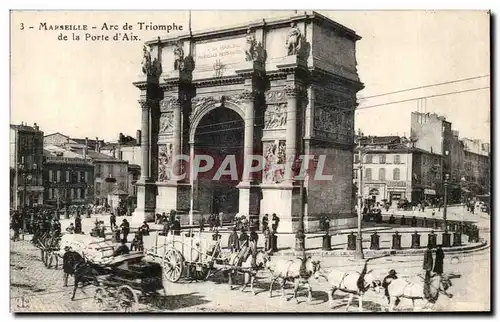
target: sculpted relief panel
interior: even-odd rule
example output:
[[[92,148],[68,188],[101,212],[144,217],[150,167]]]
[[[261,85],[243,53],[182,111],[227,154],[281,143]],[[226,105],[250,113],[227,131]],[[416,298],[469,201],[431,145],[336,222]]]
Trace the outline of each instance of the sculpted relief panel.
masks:
[[[263,142],[264,151],[264,155],[265,163],[262,182],[270,184],[273,183],[278,183],[283,182],[285,174],[286,157],[285,150],[285,141],[279,141]]]
[[[172,177],[172,143],[167,143],[169,144],[159,146],[158,167],[158,182],[164,182],[170,180]]]
[[[166,113],[162,113],[160,117],[160,130],[159,128],[160,134],[166,134],[173,133],[173,120],[174,116],[172,112],[168,112]]]
[[[336,110],[331,107],[321,106],[316,106],[314,113],[314,133],[316,137],[326,140],[349,144],[352,143],[352,129],[353,119],[352,112],[347,112],[340,110]]]
[[[269,105],[267,106],[264,117],[264,130],[275,129],[285,129],[286,125],[287,115],[287,108],[286,104],[282,103],[283,104]]]

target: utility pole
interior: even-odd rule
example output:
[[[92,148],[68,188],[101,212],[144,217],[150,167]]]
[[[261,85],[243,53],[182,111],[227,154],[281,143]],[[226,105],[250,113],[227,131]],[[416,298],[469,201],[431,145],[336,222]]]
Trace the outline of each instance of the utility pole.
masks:
[[[361,228],[362,224],[362,206],[363,202],[362,178],[363,174],[362,167],[362,163],[361,142],[359,137],[358,140],[358,151],[359,163],[358,167],[359,171],[358,176],[358,198],[357,203],[358,207],[357,208],[358,222],[356,242],[356,250],[354,255],[355,259],[364,259],[364,255],[362,245],[362,232]]]

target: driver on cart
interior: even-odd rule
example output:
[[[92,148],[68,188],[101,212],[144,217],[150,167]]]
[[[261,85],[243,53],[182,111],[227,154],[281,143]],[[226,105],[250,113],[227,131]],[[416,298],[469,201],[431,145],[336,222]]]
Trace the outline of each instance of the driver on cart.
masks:
[[[122,240],[121,243],[121,245],[114,251],[112,256],[115,257],[122,255],[129,254],[129,249],[126,244],[125,240]]]

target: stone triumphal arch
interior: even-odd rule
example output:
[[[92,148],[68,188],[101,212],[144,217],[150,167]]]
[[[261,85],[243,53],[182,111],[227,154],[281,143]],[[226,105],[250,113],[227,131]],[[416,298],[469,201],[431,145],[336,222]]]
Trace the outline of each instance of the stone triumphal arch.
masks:
[[[316,231],[321,216],[329,216],[332,226],[349,227],[354,225],[352,177],[354,126],[354,110],[356,106],[356,93],[363,88],[356,70],[355,43],[361,38],[351,30],[313,11],[286,18],[259,22],[220,30],[203,32],[147,42],[144,47],[141,78],[133,84],[141,90],[139,102],[142,110],[142,171],[138,186],[138,204],[133,221],[152,220],[154,214],[176,209],[183,223],[198,223],[199,216],[220,211],[227,213],[244,213],[253,217],[276,213],[281,219],[279,232],[296,231],[302,217],[306,231]],[[222,175],[218,171],[234,167],[235,177],[227,172]],[[261,171],[246,171],[261,166]],[[205,158],[213,159],[212,167]]]

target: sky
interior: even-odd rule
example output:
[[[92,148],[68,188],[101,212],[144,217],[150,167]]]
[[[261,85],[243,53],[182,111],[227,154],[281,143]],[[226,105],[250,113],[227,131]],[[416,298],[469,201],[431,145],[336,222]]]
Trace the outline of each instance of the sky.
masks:
[[[70,12],[52,11],[24,11],[11,14],[11,123],[37,123],[46,134],[58,132],[74,137],[84,137],[117,140],[119,132],[133,136],[140,125],[139,90],[131,84],[137,80],[141,70],[142,42],[162,37],[184,34],[188,27],[188,12],[182,11],[74,11]],[[484,11],[317,11],[322,14],[356,31],[362,38],[357,44],[356,51],[359,75],[366,88],[358,94],[360,101],[354,125],[366,134],[379,135],[409,135],[410,112],[418,110],[442,115],[452,122],[453,129],[460,131],[460,136],[490,141],[490,102],[489,77],[484,77],[371,98],[370,96],[463,79],[490,75],[489,15]],[[183,25],[184,31],[133,31],[140,41],[72,41],[72,31],[62,32],[68,35],[68,40],[58,40],[60,31],[40,30],[40,24],[87,24],[101,27],[103,23],[116,24],[121,28],[125,23],[134,24],[141,21],[146,23]],[[295,14],[289,11],[192,11],[192,31],[231,26],[261,19]],[[112,36],[116,31],[89,30],[91,34]],[[418,102],[408,100],[419,97],[429,97]],[[463,91],[452,95],[437,95]]]

